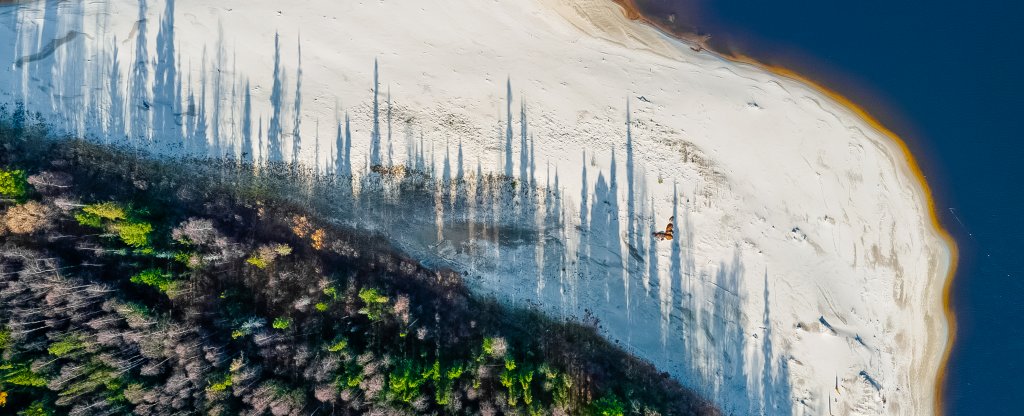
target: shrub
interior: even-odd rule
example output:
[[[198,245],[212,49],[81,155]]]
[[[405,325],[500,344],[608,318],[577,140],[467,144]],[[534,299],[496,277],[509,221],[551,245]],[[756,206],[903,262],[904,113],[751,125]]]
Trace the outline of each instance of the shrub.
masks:
[[[174,260],[184,265],[190,269],[200,269],[203,265],[203,258],[199,254],[191,252],[181,251],[174,254]]]
[[[80,225],[95,228],[103,228],[103,222],[102,218],[94,214],[89,213],[85,212],[77,213],[74,217]]]
[[[12,345],[11,334],[10,330],[4,327],[0,327],[0,353],[7,348]]]
[[[375,321],[380,319],[386,309],[384,305],[388,302],[388,298],[380,293],[376,288],[364,288],[360,290],[358,297],[363,301],[366,306],[358,311],[360,313],[366,315],[370,320]]]
[[[210,385],[206,390],[213,392],[218,392],[226,390],[228,387],[232,386],[233,382],[232,374],[229,372],[223,375],[220,379],[220,381],[215,382]]]
[[[255,254],[248,258],[245,262],[256,267],[260,269],[265,269],[269,264],[269,262]]]
[[[49,223],[52,212],[48,207],[35,201],[29,201],[23,204],[11,207],[3,217],[3,223],[10,232],[16,234],[30,234],[38,230]]]
[[[153,229],[152,225],[148,222],[136,221],[125,221],[114,225],[112,230],[115,230],[122,241],[127,245],[134,248],[143,249],[149,247],[150,243],[150,234]]]
[[[273,321],[272,325],[273,329],[286,330],[291,327],[292,323],[292,319],[287,317],[278,317]]]
[[[419,396],[420,388],[429,376],[431,372],[425,372],[421,374],[417,369],[416,363],[410,360],[402,360],[391,373],[388,382],[388,397],[399,402],[410,403]]]
[[[176,289],[177,283],[171,274],[164,273],[157,269],[147,269],[131,277],[130,280],[133,283],[145,285],[153,287],[166,294]]]
[[[28,183],[26,173],[22,170],[12,170],[0,169],[0,196],[5,198],[14,200],[19,203],[24,202],[28,193]]]
[[[4,383],[18,386],[33,387],[45,387],[49,382],[43,377],[33,372],[27,364],[6,364],[0,364],[0,383]]]
[[[153,230],[152,224],[144,221],[129,218],[129,210],[115,202],[102,202],[88,205],[82,208],[82,212],[75,215],[76,220],[80,225],[96,228],[103,228],[109,225],[109,229],[117,234],[121,241],[130,247],[150,251],[150,235]]]
[[[505,355],[508,349],[507,342],[504,337],[484,337],[482,348],[485,354],[493,358],[499,358]]]
[[[338,352],[343,350],[348,346],[348,341],[344,338],[339,338],[339,339],[326,347],[329,352]]]
[[[274,244],[272,245],[263,245],[258,248],[256,252],[249,257],[245,262],[263,270],[270,265],[277,257],[290,255],[293,249],[285,244]]]
[[[85,343],[79,336],[70,335],[65,337],[61,340],[50,345],[47,350],[50,354],[59,358],[68,356],[76,352],[85,348]]]
[[[623,416],[625,413],[625,408],[623,403],[614,395],[607,395],[591,403],[589,414],[596,416]]]
[[[114,221],[121,220],[127,218],[127,210],[119,204],[115,202],[104,202],[102,203],[91,204],[82,208],[83,212],[99,218]]]
[[[322,250],[325,244],[326,234],[324,229],[317,229],[310,235],[311,247],[317,250]]]
[[[17,413],[18,416],[51,416],[56,413],[48,407],[43,401],[39,401],[37,400],[32,403],[26,408],[22,410]]]

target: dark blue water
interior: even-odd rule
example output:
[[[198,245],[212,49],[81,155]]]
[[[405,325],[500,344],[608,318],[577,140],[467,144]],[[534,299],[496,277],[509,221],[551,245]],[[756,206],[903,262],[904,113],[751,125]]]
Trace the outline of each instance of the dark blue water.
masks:
[[[941,220],[960,246],[960,262],[952,289],[958,331],[944,386],[947,415],[1023,414],[1010,400],[1021,396],[1024,367],[1024,267],[1024,133],[1024,26],[1019,23],[1024,6],[1017,2],[986,0],[963,2],[944,0],[928,2],[865,0],[854,2],[797,1],[643,0],[641,6],[651,19],[664,19],[673,12],[677,28],[712,33],[712,48],[740,52],[766,62],[791,68],[857,101],[906,140],[919,161],[934,192]]]

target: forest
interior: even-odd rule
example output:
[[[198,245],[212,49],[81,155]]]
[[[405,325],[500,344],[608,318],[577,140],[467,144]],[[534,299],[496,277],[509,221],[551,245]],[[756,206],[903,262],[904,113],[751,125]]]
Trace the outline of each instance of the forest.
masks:
[[[514,307],[471,293],[459,271],[429,268],[403,253],[374,231],[339,225],[319,215],[310,199],[282,190],[282,183],[302,184],[302,173],[285,166],[260,171],[239,161],[153,160],[128,150],[73,140],[51,141],[22,122],[0,125],[0,413],[21,415],[162,414],[265,415],[355,414],[692,415],[719,414],[713,406],[668,376],[601,337],[597,318],[553,320],[533,308]]]

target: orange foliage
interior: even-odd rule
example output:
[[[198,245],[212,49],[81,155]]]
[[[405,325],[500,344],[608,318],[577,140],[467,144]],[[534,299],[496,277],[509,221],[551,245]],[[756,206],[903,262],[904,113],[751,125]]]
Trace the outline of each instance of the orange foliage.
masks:
[[[326,233],[324,229],[318,228],[310,235],[311,245],[315,250],[321,250],[323,249],[326,236]]]

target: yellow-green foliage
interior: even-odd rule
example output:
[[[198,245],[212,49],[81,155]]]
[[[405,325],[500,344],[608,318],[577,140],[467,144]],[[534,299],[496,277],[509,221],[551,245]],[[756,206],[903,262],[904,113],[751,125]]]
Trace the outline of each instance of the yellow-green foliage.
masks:
[[[82,208],[83,213],[88,214],[110,221],[117,221],[127,218],[127,209],[115,202],[105,202],[101,203],[91,204]]]
[[[272,245],[262,245],[245,261],[248,263],[260,269],[265,269],[279,257],[286,256],[292,253],[292,248],[286,244],[274,244]]]
[[[0,384],[8,384],[27,387],[45,387],[48,383],[46,378],[33,372],[27,364],[16,364],[4,362],[0,362]]]
[[[337,383],[343,387],[354,388],[359,386],[363,380],[363,374],[360,372],[354,372],[347,375],[338,378]]]
[[[615,395],[607,395],[591,403],[588,414],[596,416],[623,416],[625,413],[625,406]]]
[[[285,330],[291,327],[292,323],[291,318],[283,317],[278,317],[273,321],[272,326],[274,329]]]
[[[338,340],[327,346],[327,350],[331,352],[338,352],[343,350],[348,346],[348,341],[344,338],[339,338]]]
[[[256,267],[260,269],[265,269],[269,264],[269,262],[255,254],[245,260],[247,263]]]
[[[485,337],[483,341],[482,348],[484,353],[488,356],[493,356],[495,352],[494,348],[495,344],[495,337]]]
[[[130,316],[147,320],[151,318],[151,313],[148,307],[143,304],[135,302],[125,302],[120,305],[124,308],[118,310],[126,316]]]
[[[428,373],[433,381],[435,393],[435,402],[439,405],[444,406],[449,404],[453,395],[453,387],[456,381],[463,373],[463,366],[460,364],[456,364],[442,372],[439,361],[435,360],[434,365]]]
[[[319,302],[314,305],[316,310],[322,312],[326,312],[330,305],[330,302],[338,300],[338,296],[337,289],[333,286],[329,286],[323,289],[323,293],[329,298],[327,302]]]
[[[516,406],[521,398],[525,405],[530,406],[533,402],[532,380],[533,382],[534,371],[522,366],[517,365],[515,359],[510,356],[506,356],[504,362],[504,370],[499,378],[500,384],[507,389],[507,399],[510,405]]]
[[[375,321],[381,318],[386,310],[385,306],[389,299],[374,288],[364,288],[360,290],[358,297],[364,302],[365,307],[359,310],[359,313],[366,315],[370,320]]]
[[[531,384],[533,379],[534,371],[524,371],[519,372],[518,376],[518,380],[520,385],[523,396],[523,400],[526,405],[532,404],[532,391]]]
[[[233,381],[232,374],[229,372],[220,377],[220,381],[211,384],[206,390],[213,392],[218,392],[223,391],[232,386]]]
[[[81,225],[96,228],[103,228],[103,220],[98,216],[84,212],[81,212],[74,215],[77,222]]]
[[[4,350],[8,348],[12,343],[10,330],[4,327],[0,327],[0,354]]]
[[[20,203],[25,201],[28,193],[28,185],[26,173],[22,170],[12,170],[0,169],[0,196],[8,199],[12,199]]]
[[[106,228],[117,234],[123,243],[133,248],[147,250],[150,245],[150,235],[154,229],[150,223],[132,218],[128,209],[115,202],[104,202],[87,205],[81,211],[74,216],[80,225],[96,228]]]
[[[88,375],[83,379],[78,379],[60,392],[58,396],[72,397],[92,391],[104,386],[106,391],[115,393],[114,397],[119,399],[124,397],[119,397],[124,385],[124,381],[119,377],[120,373],[112,368],[97,361],[93,361],[85,366],[81,373]]]
[[[51,416],[55,414],[52,410],[48,408],[44,402],[40,401],[35,401],[26,408],[22,410],[17,413],[18,416]]]
[[[289,245],[285,244],[277,244],[271,247],[275,253],[280,256],[286,256],[292,254],[292,249]]]
[[[449,380],[454,380],[460,378],[464,371],[463,365],[459,364],[448,369],[446,375]]]
[[[69,356],[85,348],[85,343],[81,337],[76,335],[69,335],[50,345],[47,350],[50,354],[60,358]]]
[[[506,357],[505,360],[505,368],[510,371],[515,369],[517,366],[515,361],[514,358],[510,357]]]
[[[389,378],[389,388],[388,395],[391,400],[408,403],[410,403],[419,396],[420,388],[430,375],[430,371],[421,373],[415,369],[416,365],[413,361],[407,360],[402,360],[391,374]]]
[[[153,287],[157,289],[162,293],[168,294],[172,292],[177,288],[178,282],[174,280],[173,275],[161,271],[157,269],[147,269],[131,277],[130,280],[133,283],[145,285]]]
[[[191,252],[182,251],[174,253],[174,260],[184,265],[190,269],[199,269],[203,266],[202,262],[202,258],[199,254]]]
[[[150,246],[150,234],[153,229],[151,223],[140,221],[124,221],[113,224],[112,229],[117,232],[122,242],[131,247],[141,249]]]

